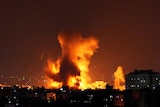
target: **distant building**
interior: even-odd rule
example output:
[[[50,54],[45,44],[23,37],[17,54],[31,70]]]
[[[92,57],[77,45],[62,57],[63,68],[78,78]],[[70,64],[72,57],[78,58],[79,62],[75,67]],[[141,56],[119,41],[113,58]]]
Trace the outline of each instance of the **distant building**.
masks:
[[[126,75],[125,76],[126,82],[125,86],[126,84],[126,89],[145,89],[143,88],[155,89],[160,86],[160,73],[156,72],[154,72],[151,70],[135,70],[135,71],[130,73]]]

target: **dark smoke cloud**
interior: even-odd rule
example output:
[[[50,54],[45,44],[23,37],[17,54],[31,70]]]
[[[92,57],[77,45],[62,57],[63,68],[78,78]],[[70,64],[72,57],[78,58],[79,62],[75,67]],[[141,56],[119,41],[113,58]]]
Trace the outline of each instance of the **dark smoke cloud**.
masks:
[[[65,57],[63,57],[61,64],[60,70],[60,74],[59,75],[61,79],[61,80],[65,86],[66,84],[67,86],[68,78],[71,76],[79,76],[80,75],[80,71],[75,65],[73,62],[72,63],[66,55]]]
[[[64,86],[65,84],[67,87],[67,83],[70,76],[80,76],[80,71],[76,65],[71,61],[70,56],[70,51],[72,48],[72,43],[78,41],[76,40],[81,40],[81,38],[82,38],[80,33],[75,31],[67,30],[68,31],[63,31],[59,33],[58,38],[60,44],[62,49],[62,52],[60,58],[60,72],[58,74],[54,74],[50,71],[49,70],[45,73],[49,76],[48,77],[53,79],[54,81],[61,82],[62,82]],[[81,80],[77,80],[76,86],[80,84],[77,83]]]
[[[78,41],[76,40],[81,40],[81,36],[80,32],[78,32],[69,30],[67,31],[63,31],[58,35],[58,39],[62,48],[62,56],[59,76],[60,76],[61,80],[65,86],[66,85],[67,85],[68,80],[70,76],[80,76],[80,71],[76,65],[70,60],[70,50],[71,50],[73,46],[70,45],[74,45],[71,43]],[[79,81],[78,79],[77,81]]]
[[[93,54],[98,47],[98,43],[97,39],[93,38],[94,37],[83,38],[80,32],[67,30],[69,31],[64,31],[60,32],[58,36],[58,40],[62,50],[61,55],[57,60],[58,61],[54,61],[53,62],[56,67],[55,69],[57,69],[57,62],[59,66],[58,67],[59,71],[55,70],[56,72],[56,73],[49,70],[54,70],[51,68],[52,69],[48,69],[48,74],[49,78],[53,79],[54,81],[61,82],[66,86],[70,84],[69,82],[70,77],[72,77],[75,79],[73,83],[75,87],[79,87],[81,81],[84,81],[82,82],[89,80],[89,78],[87,75],[88,70],[88,66],[90,63],[90,59]],[[83,72],[83,76],[85,75],[85,80],[84,79],[80,77],[81,72]],[[80,68],[80,64],[82,67],[82,68]],[[85,74],[84,73],[85,71],[87,73]],[[82,69],[83,67],[83,70]]]

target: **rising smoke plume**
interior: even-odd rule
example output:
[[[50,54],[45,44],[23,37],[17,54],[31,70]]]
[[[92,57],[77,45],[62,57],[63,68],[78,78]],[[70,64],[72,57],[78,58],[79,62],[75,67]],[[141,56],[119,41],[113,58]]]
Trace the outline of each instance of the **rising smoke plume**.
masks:
[[[56,61],[51,60],[53,59],[48,59],[48,64],[46,68],[45,69],[47,75],[52,81],[52,83],[54,87],[58,87],[62,85],[65,85],[71,87],[82,88],[80,89],[88,87],[87,85],[90,81],[90,77],[88,75],[90,61],[91,57],[94,53],[98,47],[98,40],[95,38],[91,37],[83,38],[81,34],[78,32],[70,32],[62,31],[58,36],[58,40],[60,44],[62,50],[61,55]]]

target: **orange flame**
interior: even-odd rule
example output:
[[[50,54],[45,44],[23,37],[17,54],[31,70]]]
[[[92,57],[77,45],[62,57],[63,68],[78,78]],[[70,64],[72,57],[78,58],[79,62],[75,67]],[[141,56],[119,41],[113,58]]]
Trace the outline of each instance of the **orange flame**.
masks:
[[[98,88],[104,88],[106,87],[106,83],[102,81],[100,82],[90,83],[91,80],[89,76],[88,75],[89,69],[90,59],[98,47],[98,40],[92,37],[84,38],[82,38],[81,34],[76,32],[70,32],[72,33],[65,32],[61,32],[58,36],[58,38],[60,45],[62,49],[62,55],[55,61],[50,60],[52,59],[48,59],[48,64],[46,68],[45,69],[46,73],[50,80],[48,82],[50,85],[50,87],[59,88],[63,85],[67,85],[67,86],[76,88],[81,89],[85,89],[89,88],[93,89]]]
[[[122,91],[125,90],[125,84],[124,86],[125,80],[125,76],[124,75],[122,66],[118,66],[117,70],[114,72],[114,89],[118,89]]]
[[[48,68],[51,69],[51,70],[53,74],[57,74],[61,71],[59,71],[60,65],[60,63],[58,59],[56,62],[54,62],[48,59],[47,62],[48,60]]]

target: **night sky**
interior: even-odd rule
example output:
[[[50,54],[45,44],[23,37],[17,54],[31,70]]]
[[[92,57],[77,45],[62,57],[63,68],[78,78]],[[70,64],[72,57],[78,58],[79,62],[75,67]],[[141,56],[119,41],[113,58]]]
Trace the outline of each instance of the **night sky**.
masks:
[[[0,2],[0,75],[4,74],[7,75],[35,75],[39,74],[43,72],[43,68],[47,57],[51,57],[56,60],[61,53],[61,49],[59,44],[57,38],[58,33],[63,30],[68,30],[79,31],[85,37],[90,36],[94,36],[99,39],[99,48],[91,59],[90,70],[89,74],[93,80],[105,80],[112,84],[113,80],[112,74],[117,68],[120,64],[123,68],[126,74],[136,69],[152,69],[156,71],[160,72],[160,48],[159,50],[160,42],[160,0],[150,0],[152,1],[146,0],[5,0]],[[43,58],[40,57],[43,55]]]

